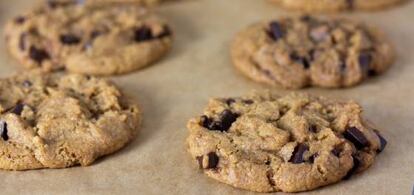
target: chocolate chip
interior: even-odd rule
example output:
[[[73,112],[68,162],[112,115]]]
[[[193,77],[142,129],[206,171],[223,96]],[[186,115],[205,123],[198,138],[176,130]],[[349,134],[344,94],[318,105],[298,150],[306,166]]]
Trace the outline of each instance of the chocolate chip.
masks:
[[[29,49],[29,54],[30,58],[34,60],[35,61],[40,64],[45,60],[50,58],[49,54],[43,49],[39,49],[34,46],[31,46]]]
[[[306,57],[302,57],[300,56],[296,53],[291,53],[290,55],[290,59],[295,62],[298,63],[302,64],[305,69],[306,69],[310,68],[310,64],[308,60],[307,61]]]
[[[347,8],[350,10],[354,9],[354,0],[346,0]]]
[[[337,157],[339,157],[341,152],[343,151],[339,148],[335,148],[330,152]]]
[[[313,155],[309,157],[308,161],[313,164],[315,160],[319,155],[320,154],[317,153],[313,154]]]
[[[275,186],[276,184],[276,183],[273,177],[274,177],[274,172],[272,170],[268,170],[266,173],[267,179],[268,179],[268,183],[272,186]]]
[[[23,51],[26,49],[26,40],[25,42],[27,35],[27,33],[21,33],[19,37],[19,44],[18,42],[19,46],[19,48],[22,52]]]
[[[385,148],[387,144],[387,142],[385,138],[383,137],[382,136],[379,132],[378,130],[374,130],[374,131],[377,135],[380,141],[380,148],[376,151],[379,153],[381,153]]]
[[[32,86],[32,83],[30,81],[26,80],[24,81],[23,81],[22,85],[27,88]]]
[[[134,38],[136,42],[137,42],[147,41],[153,39],[153,37],[151,29],[145,26],[141,27],[135,30],[135,34]]]
[[[215,121],[208,117],[204,115],[205,116],[201,116],[201,125],[206,128],[210,130],[217,131],[222,131],[220,132],[229,131],[227,130],[231,127],[232,123],[236,121],[239,115],[231,112],[230,110],[225,110],[220,114],[219,121]]]
[[[6,141],[9,139],[7,125],[8,124],[4,121],[0,120],[0,133],[3,140]]]
[[[207,154],[208,159],[208,163],[205,168],[207,169],[211,169],[216,168],[219,162],[219,158],[215,152],[211,152]]]
[[[61,43],[68,45],[74,45],[80,43],[81,39],[78,37],[72,34],[64,34],[60,36],[60,39]]]
[[[309,127],[309,131],[314,132],[312,133],[317,133],[318,131],[318,127],[315,125],[310,125]]]
[[[229,110],[225,110],[221,113],[220,120],[220,124],[221,122],[220,129],[222,131],[226,131],[230,128],[234,121],[235,122],[239,116],[240,115],[236,114]]]
[[[368,76],[372,77],[377,75],[378,74],[376,70],[373,69],[369,69],[371,70],[368,70]]]
[[[19,16],[15,18],[14,21],[16,24],[23,24],[26,20],[26,18],[22,16]]]
[[[235,103],[235,99],[231,98],[227,98],[229,99],[226,99],[226,104],[230,106],[231,104]]]
[[[300,21],[301,20],[305,22],[307,22],[311,20],[312,19],[311,16],[307,15],[304,15],[300,17]]]
[[[270,23],[270,34],[273,39],[276,40],[276,41],[284,36],[284,33],[281,26],[278,22],[275,21]]]
[[[295,164],[299,164],[304,162],[303,155],[305,152],[309,150],[309,147],[307,145],[303,144],[299,143],[301,144],[298,144],[295,148],[292,156],[290,160],[288,161]]]
[[[249,99],[242,100],[243,103],[249,105],[250,105],[254,103],[254,101],[250,99]]]
[[[354,155],[353,158],[353,166],[348,172],[343,179],[346,180],[350,179],[351,176],[355,173],[356,173],[357,169],[359,168],[360,162]]]
[[[22,112],[24,108],[24,104],[23,104],[19,102],[13,107],[13,108],[8,111],[11,113],[13,113],[17,115],[21,115]]]
[[[361,149],[365,147],[368,147],[370,144],[366,137],[365,136],[358,128],[354,127],[349,127],[351,128],[347,128],[343,135],[346,139],[353,143],[357,149]]]
[[[370,70],[370,66],[372,61],[372,57],[370,53],[366,52],[362,52],[358,57],[358,61],[361,68],[363,72],[364,72],[368,73]]]

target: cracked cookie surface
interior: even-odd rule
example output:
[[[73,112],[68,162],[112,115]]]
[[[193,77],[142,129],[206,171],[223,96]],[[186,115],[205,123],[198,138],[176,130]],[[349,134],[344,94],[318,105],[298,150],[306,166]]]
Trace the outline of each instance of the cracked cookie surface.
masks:
[[[87,166],[94,162],[97,158],[114,152],[120,149],[134,138],[140,125],[140,112],[138,107],[127,100],[115,86],[105,80],[92,77],[73,74],[45,74],[38,71],[31,71],[8,78],[0,79],[0,169],[13,170],[21,170],[45,168],[64,168],[78,165]]]
[[[235,187],[258,192],[273,192],[277,191],[294,192],[306,191],[331,184],[348,178],[353,174],[365,170],[373,163],[375,158],[385,147],[387,142],[373,126],[361,118],[362,109],[356,102],[343,102],[331,100],[321,97],[315,97],[305,94],[292,94],[284,96],[280,96],[267,92],[260,92],[249,96],[237,98],[221,98],[211,99],[202,116],[190,120],[188,124],[189,134],[187,139],[188,149],[193,159],[204,173],[212,178]]]
[[[382,9],[406,1],[404,0],[268,0],[275,3],[281,6],[289,9],[293,9],[306,12],[333,12],[351,10],[373,10]]]
[[[143,7],[127,4],[100,4],[89,6],[69,1],[50,3],[37,7],[27,13],[17,17],[8,22],[5,32],[6,40],[10,52],[16,58],[27,68],[40,68],[46,71],[65,69],[71,72],[95,75],[109,75],[127,73],[147,66],[157,61],[167,54],[172,44],[172,33],[167,24]]]
[[[394,49],[381,32],[375,28],[358,22],[339,18],[321,18],[309,16],[287,17],[276,20],[257,23],[250,26],[238,34],[232,43],[231,52],[233,63],[239,71],[248,77],[258,82],[295,89],[310,86],[315,86],[331,88],[349,87],[359,84],[368,77],[380,74],[387,70],[394,60]]]

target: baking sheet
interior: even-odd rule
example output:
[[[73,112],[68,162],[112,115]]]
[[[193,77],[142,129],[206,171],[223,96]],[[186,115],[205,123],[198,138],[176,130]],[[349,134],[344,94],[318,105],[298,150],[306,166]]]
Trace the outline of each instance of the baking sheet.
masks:
[[[222,96],[238,96],[249,92],[253,89],[262,89],[267,88],[242,77],[231,65],[228,49],[231,39],[236,32],[253,22],[278,16],[287,13],[261,0],[194,0],[162,6],[158,12],[169,20],[175,32],[176,38],[174,48],[170,55],[159,63],[138,72],[111,78],[128,94],[139,102],[144,112],[144,123],[136,140],[122,150],[101,160],[89,167],[79,167],[57,170],[39,170],[19,172],[0,171],[0,194],[144,194],[250,194],[251,192],[236,189],[208,178],[197,169],[186,150],[185,139],[187,135],[186,123],[189,118],[200,114],[209,97]],[[355,99],[363,105],[366,117],[378,125],[390,143],[371,168],[349,180],[313,191],[308,194],[412,194],[414,182],[414,135],[413,131],[414,123],[414,36],[414,2],[409,4],[380,12],[347,14],[353,18],[358,18],[381,27],[395,44],[398,52],[398,61],[387,73],[353,88],[340,90],[312,89],[300,90],[331,97],[345,99]],[[0,25],[3,26],[5,20],[30,7],[36,1],[28,0],[0,0]],[[17,64],[7,53],[3,39],[0,39],[0,76],[4,77],[22,69]],[[282,94],[288,91],[278,89]]]

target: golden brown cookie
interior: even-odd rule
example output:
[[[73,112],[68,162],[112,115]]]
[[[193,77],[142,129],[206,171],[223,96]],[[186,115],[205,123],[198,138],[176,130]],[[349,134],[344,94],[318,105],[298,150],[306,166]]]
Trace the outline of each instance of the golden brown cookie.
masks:
[[[260,92],[250,96],[235,98],[221,98],[211,99],[202,116],[191,119],[188,124],[189,135],[187,139],[188,149],[194,161],[207,176],[224,183],[243,189],[260,192],[294,192],[307,191],[348,179],[352,174],[364,171],[374,163],[375,158],[385,147],[387,142],[372,125],[362,119],[362,108],[355,102],[343,102],[302,94],[292,94],[284,96],[280,96],[266,92]]]
[[[162,58],[170,49],[172,41],[172,34],[170,28],[162,21],[142,7],[129,4],[102,4],[102,6],[86,6],[72,2],[47,4],[15,18],[8,23],[6,29],[6,38],[9,51],[27,68],[40,68],[46,71],[52,71],[64,68],[71,72],[82,73],[94,75],[109,75],[127,73],[147,66]]]
[[[372,10],[383,9],[388,7],[406,1],[404,0],[269,0],[283,7],[290,9],[298,10],[300,11],[313,13],[314,12],[334,12],[350,10]]]
[[[74,74],[44,74],[37,71],[30,71],[8,78],[0,79],[0,169],[13,170],[21,170],[45,168],[63,168],[78,165],[86,166],[91,164],[99,157],[110,154],[120,149],[134,138],[140,125],[141,116],[139,108],[134,104],[129,102],[114,85],[102,79]]]
[[[233,42],[231,52],[233,63],[244,75],[258,82],[296,89],[311,86],[317,86],[331,88],[349,87],[359,84],[368,77],[380,74],[387,70],[394,61],[394,51],[391,45],[381,32],[377,29],[359,22],[336,18],[320,18],[308,16],[300,17],[286,17],[271,21],[267,21],[254,24],[239,33]]]

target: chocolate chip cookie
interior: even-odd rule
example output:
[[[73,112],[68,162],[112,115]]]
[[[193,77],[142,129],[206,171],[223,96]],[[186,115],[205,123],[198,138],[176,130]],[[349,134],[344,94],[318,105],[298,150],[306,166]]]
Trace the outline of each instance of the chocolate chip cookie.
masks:
[[[383,34],[375,28],[358,22],[339,18],[320,18],[309,16],[287,17],[276,20],[257,23],[250,26],[237,35],[232,45],[231,52],[234,65],[246,76],[256,81],[273,85],[296,89],[312,85],[317,86],[331,88],[349,87],[360,83],[368,77],[380,74],[387,70],[394,60],[394,50]]]
[[[281,6],[289,9],[293,9],[306,12],[333,12],[351,10],[372,10],[381,9],[400,3],[406,0],[269,0]]]
[[[10,51],[26,68],[40,68],[46,71],[66,69],[71,72],[95,75],[109,75],[127,73],[144,67],[157,61],[169,51],[172,41],[172,34],[170,28],[163,22],[144,8],[130,4],[103,4],[99,6],[88,6],[71,1],[43,5],[8,22],[6,29],[6,40]]]
[[[8,78],[0,79],[0,169],[13,170],[21,170],[45,168],[63,168],[78,165],[87,166],[94,162],[97,158],[117,151],[133,139],[140,124],[140,111],[138,107],[128,101],[114,85],[102,79],[74,74],[45,74],[38,71],[30,71]]]
[[[355,102],[338,101],[304,94],[292,94],[284,96],[280,96],[267,92],[260,92],[250,96],[238,98],[217,98],[210,101],[202,116],[190,120],[188,124],[189,135],[187,139],[189,151],[194,161],[207,176],[235,187],[258,192],[273,192],[277,191],[290,192],[306,191],[338,182],[349,178],[355,173],[362,172],[373,164],[376,156],[385,149],[387,142],[373,125],[363,120],[361,107]]]

